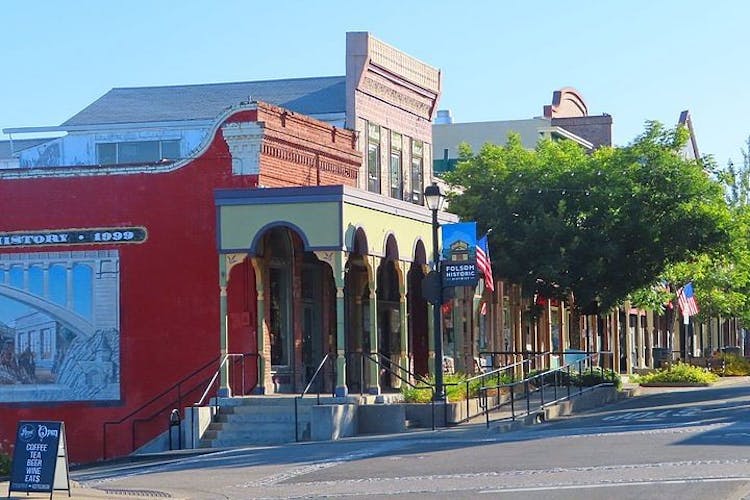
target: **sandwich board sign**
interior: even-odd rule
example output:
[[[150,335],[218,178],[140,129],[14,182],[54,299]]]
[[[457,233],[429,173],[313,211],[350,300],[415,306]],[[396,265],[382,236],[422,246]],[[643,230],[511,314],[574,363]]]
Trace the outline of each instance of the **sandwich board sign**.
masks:
[[[60,421],[18,421],[12,464],[8,495],[13,491],[30,493],[49,492],[51,500],[54,490],[67,490],[70,497],[70,484],[64,423]]]

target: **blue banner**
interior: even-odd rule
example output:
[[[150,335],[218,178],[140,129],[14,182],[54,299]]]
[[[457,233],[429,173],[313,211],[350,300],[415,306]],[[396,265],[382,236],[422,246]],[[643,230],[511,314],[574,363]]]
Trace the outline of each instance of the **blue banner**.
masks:
[[[476,255],[476,222],[461,222],[463,223],[448,224],[441,226],[442,232],[442,258],[441,267],[444,287],[467,286],[475,286],[477,282]]]

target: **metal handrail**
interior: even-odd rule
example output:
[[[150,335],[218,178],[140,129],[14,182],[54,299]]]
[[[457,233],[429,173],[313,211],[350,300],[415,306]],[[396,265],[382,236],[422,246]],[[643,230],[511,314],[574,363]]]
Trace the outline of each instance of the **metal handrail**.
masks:
[[[245,357],[252,357],[259,358],[259,353],[228,353],[223,356],[217,369],[214,373],[201,396],[192,406],[195,407],[199,407],[204,406],[206,399],[211,392],[212,387],[220,375],[223,367],[232,359],[240,358],[242,365],[241,394],[246,394],[245,383]],[[213,416],[215,419],[218,415],[220,410],[220,402],[217,396],[214,400],[214,411]]]
[[[201,396],[191,407],[195,408],[204,406],[206,399],[211,392],[211,390],[219,376],[224,365],[234,358],[240,358],[242,364],[241,369],[242,373],[241,384],[241,392],[243,395],[247,393],[245,381],[245,358],[248,357],[259,359],[260,355],[257,353],[248,352],[246,353],[228,353],[219,358],[219,366],[213,374]],[[217,419],[220,409],[220,402],[218,396],[214,400],[214,411],[211,419]],[[191,417],[190,427],[192,434],[195,430],[195,410],[190,413]]]
[[[433,431],[436,428],[435,421],[435,384],[432,384],[421,376],[414,373],[398,364],[395,363],[385,356],[380,353],[361,353],[364,360],[374,363],[376,366],[384,369],[414,389],[429,389],[431,392],[430,405],[431,403],[431,427]],[[411,379],[402,377],[400,374],[393,370],[392,366],[396,366],[400,371],[408,376],[412,377]],[[447,405],[443,405],[444,413],[444,421],[447,426]],[[453,385],[458,385],[456,384],[443,383],[444,386]],[[379,358],[385,360],[387,364],[381,362]],[[410,380],[416,380],[418,384],[415,384]],[[373,354],[378,355],[373,358]]]
[[[466,405],[466,417],[461,421],[465,422],[484,413],[484,399],[479,396],[479,403],[480,411],[474,414],[471,413],[470,385],[477,380],[481,381],[480,389],[484,385],[484,381],[493,379],[494,377],[498,386],[503,375],[510,372],[511,378],[515,377],[516,369],[520,366],[521,372],[524,376],[530,373],[532,363],[536,364],[537,360],[555,354],[549,351],[547,352],[540,352],[535,355],[499,368],[467,378],[460,383],[465,385],[465,389],[466,397],[465,401]]]
[[[421,384],[432,385],[421,376],[403,367],[399,364],[394,362],[389,358],[381,353],[363,353],[363,356],[380,367],[384,368],[400,380],[406,383],[412,387],[416,387],[410,380],[415,380]],[[398,371],[394,370],[395,367]]]
[[[330,360],[334,359],[334,353],[328,352],[320,362],[316,370],[305,388],[300,395],[294,398],[294,414],[295,436],[295,441],[299,443],[299,427],[298,422],[299,418],[298,401],[306,395],[321,372],[326,363]],[[320,405],[320,386],[318,387],[316,404]]]
[[[182,392],[180,388],[184,383],[215,363],[220,358],[215,358],[207,363],[196,369],[169,387],[123,417],[116,421],[108,421],[103,423],[102,431],[102,442],[103,450],[102,458],[107,459],[107,427],[111,425],[120,425],[145,409],[157,401],[175,390],[178,392],[177,402],[180,407],[182,403]],[[155,416],[174,405],[175,400],[171,400],[168,404],[155,413]],[[133,426],[131,443],[134,451],[135,447],[135,430]]]
[[[611,351],[599,351],[601,352],[582,353],[585,357],[569,363],[565,363],[559,367],[537,373],[514,382],[480,387],[480,398],[483,402],[483,411],[486,417],[486,424],[489,428],[490,420],[490,412],[499,408],[508,402],[500,402],[499,397],[501,389],[505,388],[509,389],[511,416],[512,421],[516,419],[515,406],[515,389],[519,384],[523,386],[526,409],[525,415],[532,414],[530,397],[533,392],[539,392],[540,396],[539,409],[572,397],[570,389],[572,379],[571,374],[574,366],[579,374],[583,374],[588,370],[594,370],[597,359],[601,366],[604,354],[614,355]],[[545,382],[551,375],[554,379],[552,386],[554,391],[553,400],[545,401],[544,392]],[[498,402],[490,409],[488,392],[495,390],[498,396]],[[605,382],[589,387],[593,388],[605,385],[614,385],[617,376],[614,371],[610,369],[612,378],[610,382]],[[558,385],[567,385],[567,395],[558,398],[557,389]],[[578,396],[584,392],[582,382],[578,387]],[[568,375],[563,384],[559,377],[564,373]],[[605,373],[605,369],[600,366],[595,367],[601,369],[602,377]],[[541,377],[541,384],[535,383]]]

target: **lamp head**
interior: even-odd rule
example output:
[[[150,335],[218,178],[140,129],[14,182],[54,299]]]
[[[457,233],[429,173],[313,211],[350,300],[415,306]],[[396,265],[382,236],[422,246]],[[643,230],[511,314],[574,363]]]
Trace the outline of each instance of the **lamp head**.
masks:
[[[441,191],[438,185],[434,182],[425,188],[424,194],[425,200],[427,207],[431,210],[441,210],[445,199],[445,195]]]

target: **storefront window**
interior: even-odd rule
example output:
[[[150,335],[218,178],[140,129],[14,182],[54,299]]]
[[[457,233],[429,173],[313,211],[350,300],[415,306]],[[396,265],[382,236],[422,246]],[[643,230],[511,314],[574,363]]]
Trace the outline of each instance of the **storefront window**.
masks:
[[[412,145],[410,181],[412,193],[412,202],[421,205],[423,202],[423,171],[424,167],[423,152],[423,141],[412,140]]]
[[[395,133],[391,133],[390,176],[390,197],[398,199],[403,199],[403,183],[402,160],[402,135]]]
[[[380,178],[380,127],[371,123],[368,126],[368,144],[367,157],[368,179],[368,190],[375,193],[381,193]]]

